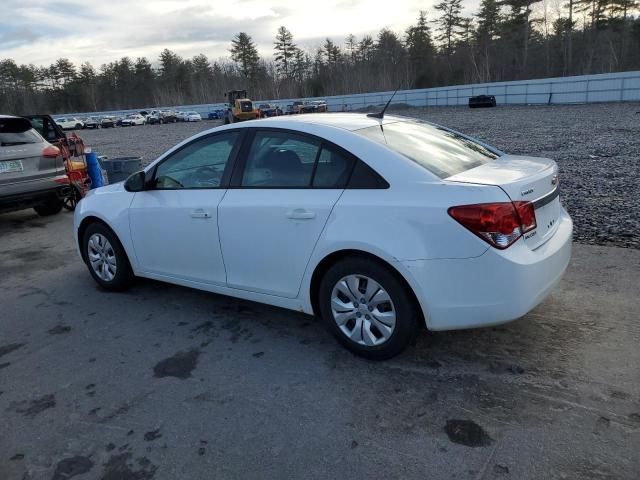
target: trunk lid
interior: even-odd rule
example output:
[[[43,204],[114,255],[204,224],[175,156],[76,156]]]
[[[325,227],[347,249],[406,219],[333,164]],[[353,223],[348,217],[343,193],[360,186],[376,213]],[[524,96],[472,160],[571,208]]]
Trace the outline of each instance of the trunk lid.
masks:
[[[461,173],[448,177],[447,181],[498,186],[507,194],[512,201],[529,201],[534,203],[537,228],[523,235],[525,242],[530,248],[535,249],[551,238],[557,229],[557,223],[560,213],[560,204],[558,194],[558,169],[556,163],[550,159],[523,156],[503,155],[497,159]]]

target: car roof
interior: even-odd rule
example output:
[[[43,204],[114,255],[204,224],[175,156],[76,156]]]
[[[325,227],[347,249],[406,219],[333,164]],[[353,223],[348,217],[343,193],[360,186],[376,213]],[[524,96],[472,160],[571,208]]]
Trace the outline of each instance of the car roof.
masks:
[[[315,113],[292,116],[280,117],[272,117],[255,121],[243,122],[244,125],[260,126],[270,126],[284,128],[296,128],[296,124],[305,123],[330,126],[339,128],[350,131],[402,121],[406,121],[406,118],[392,115],[385,115],[383,120],[376,118],[369,117],[364,113]]]

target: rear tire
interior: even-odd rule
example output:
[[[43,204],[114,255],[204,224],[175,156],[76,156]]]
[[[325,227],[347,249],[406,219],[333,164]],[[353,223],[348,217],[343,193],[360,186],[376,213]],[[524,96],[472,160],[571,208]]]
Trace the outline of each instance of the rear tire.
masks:
[[[49,216],[57,214],[62,210],[63,206],[63,202],[57,198],[54,200],[50,200],[49,202],[34,206],[34,210],[38,215],[43,216]]]
[[[336,263],[328,269],[321,280],[318,295],[320,315],[329,330],[343,346],[359,356],[375,360],[383,360],[391,358],[402,352],[415,338],[417,331],[419,314],[413,297],[402,282],[390,268],[380,263],[362,257],[350,257]]]
[[[98,284],[103,288],[110,291],[123,291],[129,288],[135,279],[128,257],[118,238],[111,230],[101,223],[93,223],[86,228],[81,243],[82,255],[91,275]]]

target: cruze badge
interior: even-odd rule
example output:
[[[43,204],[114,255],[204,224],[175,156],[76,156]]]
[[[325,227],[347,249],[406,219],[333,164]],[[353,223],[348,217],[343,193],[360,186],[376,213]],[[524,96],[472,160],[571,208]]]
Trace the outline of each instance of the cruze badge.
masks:
[[[533,188],[529,188],[529,189],[522,191],[521,192],[521,196],[525,196],[530,194],[534,192],[534,190]]]

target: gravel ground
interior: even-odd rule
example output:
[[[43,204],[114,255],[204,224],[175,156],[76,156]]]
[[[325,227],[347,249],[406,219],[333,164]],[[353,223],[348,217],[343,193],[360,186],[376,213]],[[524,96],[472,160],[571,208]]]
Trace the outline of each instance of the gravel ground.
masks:
[[[467,108],[455,107],[396,109],[395,113],[426,119],[455,129],[485,141],[508,153],[551,157],[559,163],[562,198],[575,222],[575,240],[582,243],[640,248],[640,135],[640,104],[596,104],[569,106],[505,107],[471,110]],[[178,142],[200,131],[220,125],[216,120],[189,124],[184,123],[80,132],[84,139],[97,152],[111,157],[139,155],[148,163]]]

